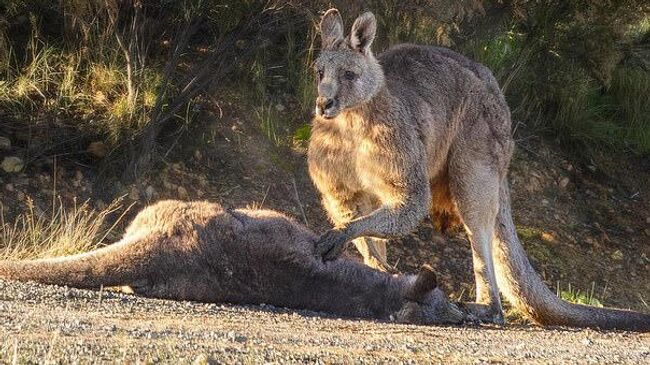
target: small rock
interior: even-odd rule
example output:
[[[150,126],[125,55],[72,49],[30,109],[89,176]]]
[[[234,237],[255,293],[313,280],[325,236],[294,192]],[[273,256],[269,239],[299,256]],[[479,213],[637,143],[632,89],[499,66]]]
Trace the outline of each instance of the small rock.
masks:
[[[553,234],[546,232],[542,232],[541,237],[541,239],[547,242],[555,242],[555,238],[553,235]]]
[[[239,343],[243,343],[247,341],[247,337],[245,335],[239,334],[233,331],[229,331],[227,334],[228,339]]]
[[[540,182],[538,178],[534,176],[531,176],[526,187],[527,190],[532,193],[540,191],[542,187]]]
[[[646,235],[650,237],[650,229],[645,229],[644,231]]]
[[[626,227],[625,230],[626,232],[631,234],[635,232],[633,228],[629,227]]]
[[[156,192],[153,186],[149,185],[145,190],[145,195],[148,200],[152,199]]]
[[[5,150],[7,150],[11,148],[11,140],[10,142],[9,138],[0,136],[0,149]]]
[[[647,217],[646,219],[646,223],[649,224],[650,224],[650,217]]]
[[[129,198],[132,200],[138,200],[140,195],[138,190],[134,185],[130,190],[129,194]]]
[[[15,189],[13,184],[6,184],[5,187],[6,190],[10,192],[13,192]]]
[[[18,157],[14,156],[8,156],[3,159],[1,166],[4,171],[8,173],[12,173],[19,172],[23,169],[24,165],[24,163],[22,159]]]
[[[103,200],[99,199],[95,202],[95,207],[100,210],[103,210],[107,208],[107,205]]]
[[[286,109],[285,106],[279,103],[275,105],[275,109],[279,112],[283,112]]]
[[[200,150],[196,150],[195,149],[194,156],[197,160],[201,160],[202,158],[202,154]]]
[[[178,194],[180,199],[188,199],[189,197],[188,191],[183,187],[181,186],[180,185],[177,189]]]
[[[98,158],[102,158],[105,157],[108,152],[108,149],[104,142],[101,141],[91,142],[87,149],[87,152],[94,156]]]
[[[558,184],[559,188],[561,189],[565,189],[569,183],[570,181],[568,177],[564,177],[562,178],[561,178]]]
[[[549,201],[546,199],[542,199],[541,203],[543,204],[541,205],[547,206],[549,205]]]
[[[75,173],[75,180],[80,181],[83,179],[83,174],[80,170],[76,170]]]

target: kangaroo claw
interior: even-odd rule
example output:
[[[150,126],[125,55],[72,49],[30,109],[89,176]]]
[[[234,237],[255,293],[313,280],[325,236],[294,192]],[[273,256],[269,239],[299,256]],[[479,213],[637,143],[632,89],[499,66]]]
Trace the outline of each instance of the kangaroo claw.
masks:
[[[338,229],[331,229],[321,236],[315,246],[315,250],[316,254],[321,256],[325,261],[333,260],[339,257],[343,251],[348,241],[348,237],[342,230]]]

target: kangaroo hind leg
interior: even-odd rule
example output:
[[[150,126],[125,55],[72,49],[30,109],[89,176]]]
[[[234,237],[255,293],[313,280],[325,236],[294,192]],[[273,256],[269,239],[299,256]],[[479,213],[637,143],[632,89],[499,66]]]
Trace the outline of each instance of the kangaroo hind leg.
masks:
[[[451,174],[452,179],[450,185],[451,191],[471,244],[476,288],[476,305],[472,305],[479,320],[500,324],[504,323],[503,313],[495,271],[492,252],[492,241],[494,233],[495,222],[498,209],[499,185],[500,178],[498,173],[488,165],[475,164],[474,166],[464,166],[463,171],[457,171]]]

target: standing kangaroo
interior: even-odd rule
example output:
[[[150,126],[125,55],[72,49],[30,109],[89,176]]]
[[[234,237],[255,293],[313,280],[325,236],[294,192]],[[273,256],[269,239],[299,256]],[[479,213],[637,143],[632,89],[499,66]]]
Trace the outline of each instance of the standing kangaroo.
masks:
[[[308,153],[309,174],[322,196],[322,202],[335,227],[320,237],[316,250],[326,259],[336,258],[348,242],[353,240],[367,264],[377,267],[386,266],[385,238],[407,234],[415,228],[429,212],[440,218],[459,220],[464,226],[471,242],[476,289],[476,313],[482,320],[503,323],[500,290],[513,305],[540,324],[627,329],[650,329],[650,316],[623,310],[594,308],[562,301],[548,289],[530,264],[517,236],[512,219],[506,175],[514,147],[511,131],[510,111],[495,79],[488,69],[448,49],[404,44],[393,47],[375,58],[370,48],[376,33],[376,21],[373,13],[367,12],[356,18],[349,35],[345,37],[342,19],[336,8],[326,12],[321,22],[322,49],[315,63],[319,81],[316,107]]]
[[[263,303],[293,308],[327,312],[340,315],[421,324],[459,323],[469,318],[438,289],[433,271],[423,266],[418,276],[410,275],[393,276],[345,258],[326,263],[315,257],[314,246],[317,235],[281,214],[265,210],[244,210],[224,211],[217,203],[164,201],[147,208],[137,215],[120,242],[88,253],[67,257],[27,261],[0,261],[0,278],[93,289],[102,286],[130,286],[136,294],[164,299],[253,304]]]

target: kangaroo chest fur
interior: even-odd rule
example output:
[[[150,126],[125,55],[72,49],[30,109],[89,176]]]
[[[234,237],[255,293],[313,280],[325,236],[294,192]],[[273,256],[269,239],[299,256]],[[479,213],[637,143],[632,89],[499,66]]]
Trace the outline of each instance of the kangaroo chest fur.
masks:
[[[392,126],[367,119],[359,113],[349,112],[334,119],[315,122],[308,154],[310,173],[318,187],[334,193],[352,198],[356,194],[363,194],[379,203],[389,198],[390,194],[382,194],[391,190],[391,184],[399,183],[400,178],[396,166],[399,157],[390,148],[383,148],[383,141],[389,140],[394,133]]]

